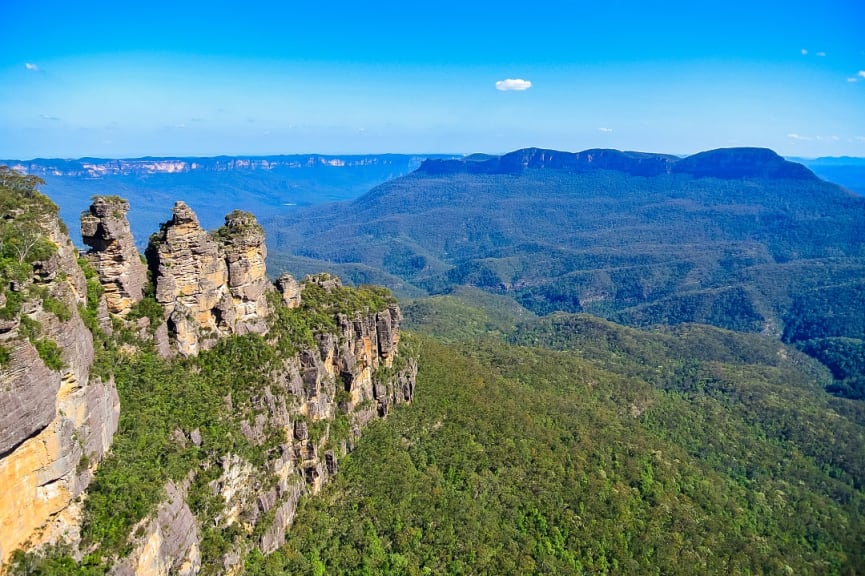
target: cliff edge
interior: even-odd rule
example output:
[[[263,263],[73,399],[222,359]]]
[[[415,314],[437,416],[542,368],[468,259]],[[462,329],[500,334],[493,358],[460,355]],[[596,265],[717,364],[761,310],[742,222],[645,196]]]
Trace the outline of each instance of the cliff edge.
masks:
[[[97,197],[81,217],[82,238],[89,249],[79,256],[49,199],[35,189],[42,181],[0,167],[2,284],[0,290],[0,469],[0,571],[19,571],[42,558],[69,555],[65,562],[95,561],[114,574],[184,574],[238,572],[250,551],[271,552],[283,544],[301,497],[316,494],[339,467],[339,460],[353,448],[368,422],[413,399],[417,364],[413,355],[400,346],[401,310],[386,289],[346,287],[326,273],[298,281],[284,273],[274,286],[266,277],[264,233],[252,214],[234,210],[216,232],[203,231],[192,208],[178,201],[169,220],[150,238],[146,261],[138,253],[126,219],[129,203],[117,197]]]
[[[91,374],[94,352],[93,339],[78,310],[87,302],[87,282],[77,260],[77,252],[58,218],[56,205],[35,189],[42,181],[32,177],[23,177],[0,166],[0,201],[3,215],[0,226],[0,436],[0,565],[6,563],[15,548],[53,541],[63,535],[74,541],[81,512],[74,500],[89,486],[94,469],[109,447],[118,423],[119,403],[114,381]]]

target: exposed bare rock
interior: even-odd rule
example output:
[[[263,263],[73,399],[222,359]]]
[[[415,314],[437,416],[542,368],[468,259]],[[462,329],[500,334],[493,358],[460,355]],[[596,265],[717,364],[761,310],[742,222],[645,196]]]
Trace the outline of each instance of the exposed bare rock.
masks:
[[[309,283],[318,285],[326,291],[329,292],[335,288],[342,287],[342,282],[340,278],[327,273],[318,273],[320,274],[308,275],[304,278],[304,283]]]
[[[235,453],[206,460],[181,483],[166,484],[166,499],[132,530],[132,554],[112,560],[114,575],[194,575],[201,569],[201,529],[187,502],[187,491],[196,474],[210,467],[219,477],[207,485],[225,504],[219,516],[207,520],[247,535],[234,541],[218,561],[227,573],[240,573],[249,546],[256,543],[266,554],[283,545],[302,496],[316,493],[339,470],[339,459],[352,449],[366,424],[395,404],[412,401],[417,364],[399,353],[400,308],[346,310],[340,278],[325,274],[309,276],[302,285],[286,274],[277,282],[285,307],[298,308],[304,287],[313,284],[334,296],[333,303],[323,304],[321,312],[334,315],[336,329],[304,339],[303,349],[269,366],[270,380],[247,395],[226,393],[224,401],[250,445],[268,447],[256,465]],[[0,320],[0,342],[8,354],[0,373],[0,571],[14,549],[26,544],[29,549],[64,538],[79,555],[80,499],[117,429],[120,406],[114,383],[90,375],[94,356],[93,339],[77,310],[87,302],[85,277],[77,265],[77,252],[55,219],[42,230],[57,251],[33,265],[33,277],[11,281],[0,293],[0,307],[19,291],[24,297],[20,315]],[[226,224],[212,235],[202,230],[192,209],[178,201],[171,219],[151,239],[147,255],[164,319],[154,327],[148,317],[122,322],[124,332],[153,340],[162,356],[194,354],[226,335],[266,331],[269,285],[265,272],[266,249],[262,230],[252,215],[237,210],[226,217]],[[82,233],[106,294],[96,311],[97,322],[106,332],[143,297],[145,276],[125,218],[128,205],[118,198],[98,198],[82,217]],[[209,435],[176,427],[171,435],[178,448],[214,454]],[[33,344],[49,339],[60,353],[62,364]],[[125,342],[118,358],[135,352],[135,347]]]
[[[263,230],[253,215],[247,212],[237,210],[225,216],[225,225],[217,231],[216,238],[220,242],[223,254],[228,270],[228,286],[231,297],[229,309],[224,311],[222,320],[228,330],[240,334],[249,332],[262,333],[266,330],[265,319],[268,313],[266,293],[271,286],[266,276],[265,258],[267,254]]]
[[[0,415],[0,457],[4,456],[24,441],[45,428],[56,417],[56,398],[61,382],[61,373],[48,369],[40,359],[36,350],[28,340],[11,339],[2,343],[11,354],[11,358],[0,374],[0,405],[3,409]]]
[[[83,242],[90,247],[87,256],[97,272],[101,283],[105,291],[104,296],[109,311],[114,314],[125,315],[130,310],[131,306],[142,299],[147,278],[146,269],[136,248],[126,216],[129,208],[128,201],[115,197],[96,197],[88,210],[81,214],[81,231]]]
[[[17,318],[3,326],[0,342],[10,353],[10,359],[0,370],[0,524],[0,564],[5,563],[12,551],[26,542],[33,546],[63,538],[74,539],[78,533],[79,511],[73,500],[89,485],[92,470],[107,450],[117,426],[119,411],[117,394],[113,383],[90,379],[90,369],[94,355],[92,338],[78,314],[78,305],[86,303],[86,281],[77,264],[77,252],[55,216],[40,219],[41,233],[56,248],[46,260],[33,263],[33,276],[14,288],[27,295]],[[53,369],[43,361],[33,344],[33,340],[52,343],[60,353],[60,368]],[[50,308],[45,304],[47,297],[54,303]]]
[[[213,237],[202,229],[194,212],[184,202],[177,202],[172,217],[151,240],[147,250],[147,257],[156,285],[156,298],[164,307],[169,331],[179,352],[184,355],[194,355],[202,348],[210,347],[220,336],[266,331],[267,302],[266,293],[270,285],[266,278],[265,260],[266,254],[263,231],[250,213],[236,211],[226,216],[226,224]]]
[[[260,542],[260,547],[263,553],[267,554],[276,550],[284,544],[286,533],[293,523],[296,513],[297,505],[304,492],[303,482],[296,478],[284,493],[282,502],[276,510],[270,527],[262,536]]]
[[[283,361],[284,369],[252,400],[252,414],[240,422],[241,431],[251,443],[258,444],[269,434],[279,431],[288,439],[265,467],[256,467],[237,455],[225,456],[218,464],[223,473],[209,487],[224,500],[224,509],[217,521],[221,527],[237,526],[248,533],[261,530],[258,545],[262,552],[269,553],[283,545],[301,497],[316,494],[339,469],[339,459],[353,447],[367,424],[376,417],[386,415],[394,405],[412,402],[417,366],[414,359],[399,355],[399,326],[402,315],[395,304],[379,312],[365,310],[337,316],[337,332],[316,334],[315,345]],[[330,422],[338,415],[347,415],[350,425],[348,438],[333,439]],[[223,556],[221,563],[227,574],[238,570],[245,552],[234,548]],[[335,277],[320,276],[306,281],[322,282],[333,290],[341,285]],[[256,525],[266,519],[270,524],[263,527]],[[276,485],[270,484],[275,475]]]
[[[192,576],[198,573],[201,566],[199,529],[195,518],[185,500],[187,487],[170,482],[166,486],[167,497],[158,507],[155,517],[146,520],[140,525],[143,535],[137,539],[137,545],[131,554],[111,570],[112,576],[166,576],[170,574],[181,576]]]
[[[216,313],[224,299],[229,297],[227,289],[228,271],[218,245],[208,233],[202,229],[194,212],[184,202],[176,202],[173,212],[173,218],[162,226],[160,232],[152,237],[147,250],[147,259],[152,271],[156,287],[156,300],[164,306],[169,330],[176,339],[179,352],[185,355],[194,355],[200,350],[199,331],[203,329],[218,331],[219,320]]]
[[[302,287],[293,276],[287,273],[283,273],[276,281],[276,287],[282,296],[283,302],[289,309],[298,308],[301,304],[301,293]]]
[[[248,527],[253,527],[261,511],[258,505],[258,500],[257,496],[260,488],[259,475],[251,463],[236,455],[231,454],[221,459],[220,465],[223,470],[222,476],[209,484],[214,494],[222,497],[224,501],[224,509],[219,520],[221,525],[230,526],[238,522],[242,525]]]

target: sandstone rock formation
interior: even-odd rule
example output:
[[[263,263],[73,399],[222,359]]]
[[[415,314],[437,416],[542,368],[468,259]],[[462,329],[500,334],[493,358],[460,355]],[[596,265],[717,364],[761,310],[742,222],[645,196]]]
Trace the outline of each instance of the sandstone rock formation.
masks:
[[[154,517],[143,522],[136,531],[140,531],[142,535],[137,538],[134,552],[110,571],[111,576],[139,576],[162,575],[193,576],[201,569],[200,548],[200,533],[195,517],[186,502],[187,486],[170,482],[166,488],[166,498],[160,505]]]
[[[257,533],[256,545],[265,555],[282,546],[293,522],[300,498],[317,493],[338,470],[340,458],[352,449],[362,433],[364,426],[377,417],[384,417],[394,405],[412,402],[417,366],[415,359],[399,353],[401,314],[398,305],[393,304],[381,311],[360,310],[354,313],[336,313],[336,331],[319,332],[315,337],[315,346],[302,349],[295,355],[284,359],[281,369],[245,410],[251,413],[240,425],[241,431],[252,445],[263,445],[276,434],[285,439],[264,466],[257,467],[237,454],[228,454],[215,463],[222,472],[208,487],[224,502],[222,512],[216,523],[221,530],[238,529],[248,534]],[[157,542],[167,554],[160,538],[149,528],[126,565],[155,565],[149,557]],[[298,290],[301,294],[313,284],[326,290],[340,290],[341,284],[338,278],[323,274],[307,277]],[[237,573],[247,550],[232,549],[222,557],[220,572]],[[185,545],[177,550],[178,557],[162,557],[159,564],[163,569],[149,574],[168,574],[164,567],[182,564],[193,546]],[[348,435],[336,441],[333,427],[339,418],[348,428]],[[193,431],[177,431],[174,436],[178,443],[194,442]]]
[[[13,551],[27,541],[32,545],[55,540],[61,533],[74,540],[77,529],[78,506],[73,502],[89,484],[93,469],[107,450],[117,426],[119,410],[117,393],[113,383],[91,378],[90,370],[94,352],[92,338],[79,315],[76,307],[86,301],[86,281],[77,264],[77,253],[55,216],[46,214],[40,221],[38,232],[55,248],[46,260],[34,262],[32,275],[14,288],[24,299],[20,312],[0,327],[0,344],[9,354],[9,360],[0,367],[0,524],[0,567]],[[60,354],[60,366],[50,367],[43,359],[34,342],[44,347],[53,342]]]
[[[231,298],[230,305],[223,314],[222,322],[231,332],[241,334],[248,332],[262,333],[266,330],[265,319],[268,313],[266,294],[271,285],[266,276],[265,260],[267,253],[263,230],[251,213],[236,210],[225,216],[225,225],[216,233],[228,271],[228,288]]]
[[[115,197],[96,197],[88,210],[81,214],[81,232],[83,241],[90,249],[87,256],[99,276],[108,310],[112,314],[126,315],[132,306],[143,298],[147,277],[146,267],[141,260],[135,245],[126,216],[130,205],[125,200]]]
[[[146,253],[156,287],[156,300],[164,306],[169,329],[181,354],[194,356],[202,347],[207,348],[220,336],[265,331],[267,310],[266,293],[268,286],[264,261],[266,254],[263,231],[251,214],[235,211],[227,216],[225,226],[212,236],[202,229],[194,212],[184,202],[176,202],[172,217],[152,239]]]
[[[269,310],[263,232],[253,216],[240,210],[227,215],[225,225],[213,234],[203,231],[190,207],[178,201],[173,216],[151,240],[148,252],[157,301],[163,306],[165,323],[149,327],[148,316],[129,321],[130,306],[143,298],[146,279],[125,218],[128,205],[118,198],[99,198],[82,217],[82,233],[91,249],[88,255],[106,292],[99,305],[87,307],[87,281],[77,263],[78,255],[55,216],[39,230],[48,241],[50,256],[33,263],[29,278],[8,283],[11,287],[0,292],[0,455],[0,573],[14,549],[64,541],[80,557],[81,498],[117,429],[120,406],[114,383],[91,375],[95,343],[106,337],[96,330],[91,334],[77,310],[86,307],[89,326],[120,321],[127,337],[143,341],[152,337],[163,354],[169,341],[175,352],[190,356],[228,334],[266,333]],[[417,365],[413,357],[399,354],[401,313],[397,305],[379,297],[358,301],[336,276],[308,276],[302,284],[284,274],[277,283],[286,309],[301,307],[303,294],[317,293],[309,301],[322,303],[315,317],[329,316],[329,321],[308,323],[305,336],[268,366],[268,385],[255,389],[235,415],[230,390],[223,399],[230,417],[251,446],[266,448],[255,465],[238,454],[221,452],[190,472],[184,481],[166,483],[164,499],[154,512],[134,526],[129,537],[131,554],[106,558],[114,575],[196,575],[202,567],[202,525],[188,504],[190,485],[210,491],[224,503],[214,521],[219,528],[246,535],[218,559],[223,573],[239,573],[251,545],[268,554],[282,545],[302,496],[316,493],[339,468],[339,459],[353,448],[367,422],[386,415],[393,405],[412,401]],[[180,446],[210,447],[201,430],[175,430],[171,437]],[[49,341],[60,357],[49,359],[44,343]],[[121,354],[136,354],[135,344],[125,343]],[[6,307],[12,300],[21,305],[14,315]],[[197,474],[209,468],[206,484]]]
[[[287,273],[283,273],[276,281],[276,288],[282,296],[283,303],[290,309],[299,307],[301,303],[301,286],[293,276]]]

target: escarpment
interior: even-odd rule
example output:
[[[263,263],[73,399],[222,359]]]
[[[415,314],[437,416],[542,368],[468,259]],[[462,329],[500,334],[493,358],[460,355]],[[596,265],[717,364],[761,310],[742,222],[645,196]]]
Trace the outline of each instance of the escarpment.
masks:
[[[343,287],[338,278],[322,274],[299,281],[284,273],[274,286],[266,278],[264,232],[250,213],[233,211],[218,231],[205,232],[191,208],[178,201],[171,219],[151,238],[147,252],[149,279],[126,222],[127,202],[115,197],[97,198],[82,216],[81,232],[89,251],[79,259],[49,200],[39,196],[51,218],[25,221],[31,205],[4,221],[20,236],[24,224],[39,240],[0,289],[0,571],[27,565],[9,561],[16,548],[35,554],[71,555],[63,562],[95,561],[112,574],[162,574],[239,573],[251,551],[272,552],[283,544],[301,498],[315,495],[338,470],[340,459],[355,447],[366,424],[413,398],[417,363],[409,348],[400,343],[401,310],[386,289]],[[4,235],[1,254],[18,263],[20,243]]]
[[[41,181],[0,169],[0,199],[6,209],[0,228],[0,295],[0,435],[0,572],[14,550],[24,545],[35,546],[62,537],[76,541],[81,508],[75,502],[91,482],[93,471],[108,449],[118,424],[119,399],[113,382],[91,374],[94,352],[93,339],[78,310],[86,304],[86,280],[77,262],[77,253],[58,219],[56,206],[34,189]]]
[[[117,562],[114,574],[141,574],[196,573],[199,565],[217,566],[217,573],[237,573],[247,554],[256,549],[265,554],[280,548],[293,522],[299,501],[306,495],[315,495],[339,469],[339,460],[354,448],[368,422],[387,415],[394,406],[412,402],[418,365],[412,355],[400,350],[400,308],[381,290],[344,288],[337,278],[322,273],[297,282],[284,274],[280,283],[294,285],[290,308],[278,292],[269,290],[271,307],[265,349],[259,334],[241,336],[248,346],[234,368],[238,379],[254,378],[246,373],[265,374],[262,383],[247,391],[227,386],[223,389],[223,424],[236,432],[248,447],[244,453],[214,445],[213,433],[190,427],[173,429],[171,436],[175,449],[183,453],[205,450],[214,454],[189,473],[186,485],[198,486],[194,496],[172,484],[166,487],[168,496],[153,514],[139,523],[141,534],[131,540],[133,553]],[[198,513],[195,526],[207,526],[221,535],[230,534],[219,555],[206,557],[204,535],[184,539],[182,547],[169,534],[185,533],[176,524],[187,522],[186,504],[203,496],[216,499],[208,512]],[[212,358],[222,358],[226,347],[218,345],[199,353],[197,366],[208,371]],[[265,351],[273,348],[290,352],[271,356]],[[202,421],[219,416],[202,416]]]

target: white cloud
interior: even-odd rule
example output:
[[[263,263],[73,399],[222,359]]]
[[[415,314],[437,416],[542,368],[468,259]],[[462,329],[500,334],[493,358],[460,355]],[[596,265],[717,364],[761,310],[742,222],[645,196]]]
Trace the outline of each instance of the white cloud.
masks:
[[[612,133],[613,131],[613,129],[605,127],[600,127],[597,129],[599,132],[608,133]]]
[[[800,52],[802,55],[806,55],[808,54],[808,50],[803,48],[803,49],[800,50]]]
[[[819,57],[825,57],[827,55],[826,52],[822,51],[818,52],[815,54]]]
[[[861,70],[857,73],[858,77],[865,78],[865,70]]]
[[[532,87],[532,82],[522,79],[506,79],[495,82],[496,89],[500,91],[525,91]]]
[[[788,133],[787,137],[794,140],[805,140],[803,141],[813,140],[813,138],[807,136],[803,136],[799,134],[795,133]]]
[[[33,63],[28,62],[26,63],[25,64],[25,68],[30,71],[39,71],[39,66]]]
[[[858,80],[858,78],[856,77],[848,77],[847,80],[848,83],[856,83]]]

